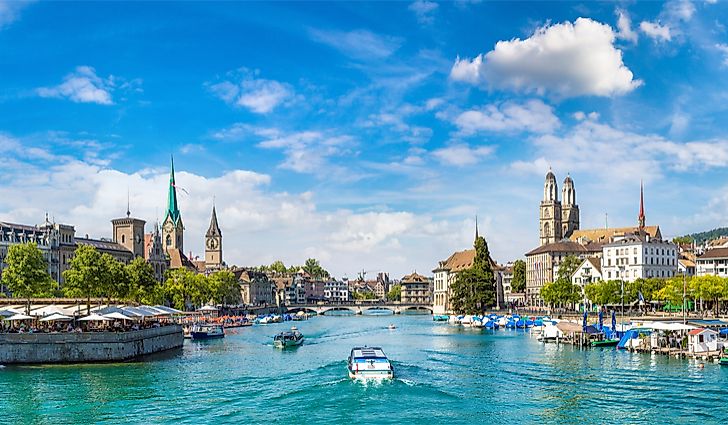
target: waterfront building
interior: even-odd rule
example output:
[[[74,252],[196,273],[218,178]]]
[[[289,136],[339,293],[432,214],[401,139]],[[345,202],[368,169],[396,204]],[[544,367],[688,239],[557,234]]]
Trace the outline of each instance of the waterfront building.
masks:
[[[601,259],[597,257],[586,257],[572,275],[572,283],[579,286],[583,289],[586,285],[603,280],[602,278],[601,265]]]
[[[728,277],[728,248],[714,248],[707,251],[696,259],[696,275],[701,276],[712,275],[722,277]]]
[[[164,280],[164,276],[168,266],[167,256],[165,254],[158,225],[155,225],[153,233],[145,234],[144,251],[144,258],[153,268],[156,280],[160,282]]]
[[[531,251],[526,254],[526,301],[529,306],[540,307],[544,306],[540,293],[541,288],[547,283],[553,282],[557,277],[558,267],[565,258],[569,256],[575,256],[582,259],[592,256],[597,256],[601,255],[601,245],[590,244],[586,246],[566,239],[560,241],[541,246]]]
[[[430,279],[427,277],[414,272],[413,273],[405,276],[400,280],[401,294],[401,303],[406,304],[432,304],[432,294],[430,290]]]
[[[696,263],[690,259],[684,258],[679,258],[678,261],[677,274],[688,277],[695,276],[696,274]]]
[[[124,264],[128,264],[134,258],[134,254],[125,247],[110,240],[102,238],[100,239],[94,239],[86,237],[82,238],[77,237],[75,238],[77,246],[82,245],[88,245],[94,247],[100,254],[108,254],[118,261]]]
[[[339,302],[346,302],[351,300],[351,294],[349,288],[349,282],[342,280],[343,281],[332,280],[327,281],[324,285],[324,298],[330,301]]]
[[[602,275],[605,280],[617,279],[631,282],[641,278],[667,278],[675,276],[677,272],[677,247],[671,242],[653,238],[644,233],[638,233],[617,238],[613,243],[604,245],[602,263]]]
[[[0,222],[0,279],[2,276],[2,272],[7,266],[5,260],[7,256],[9,248],[13,245],[29,242],[35,243],[41,251],[48,264],[48,271],[57,282],[59,278],[59,271],[57,259],[53,258],[53,248],[58,242],[54,234],[43,229],[38,226],[31,226],[4,222]],[[8,290],[4,286],[0,286],[0,291],[4,294],[9,294]]]
[[[306,303],[306,297],[305,286],[301,280],[296,281],[294,278],[293,283],[285,288],[284,297],[285,305],[301,305]]]
[[[254,270],[243,268],[232,269],[233,274],[237,278],[240,285],[241,297],[243,304],[255,306],[262,305],[271,305],[275,304],[275,300],[276,288],[274,282],[271,281],[265,273],[259,272]]]
[[[459,272],[472,267],[475,257],[476,249],[470,249],[453,253],[450,257],[438,263],[438,267],[432,270],[434,275],[432,287],[433,301],[433,314],[446,314],[451,313],[450,294],[450,288],[455,282]],[[502,306],[503,295],[502,280],[502,275],[498,271],[498,266],[491,257],[490,261],[493,271],[495,280],[497,308]]]
[[[134,258],[139,257],[145,257],[144,251],[145,245],[144,235],[145,221],[132,217],[128,206],[127,208],[126,217],[111,220],[113,230],[112,235],[112,241],[117,244],[122,246],[127,250],[131,252]]]

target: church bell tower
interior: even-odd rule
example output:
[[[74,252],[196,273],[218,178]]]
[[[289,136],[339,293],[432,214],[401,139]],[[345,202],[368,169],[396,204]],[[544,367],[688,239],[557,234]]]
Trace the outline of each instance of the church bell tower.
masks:
[[[219,227],[216,212],[215,206],[213,205],[211,221],[205,237],[205,264],[207,269],[217,269],[221,267],[223,263],[222,256],[222,233]]]
[[[558,199],[558,188],[555,176],[551,170],[548,171],[544,185],[544,196],[540,206],[540,217],[539,221],[540,227],[540,244],[541,246],[561,240],[562,236],[562,217],[561,204]]]
[[[168,194],[167,210],[162,227],[162,240],[164,251],[168,253],[171,250],[178,250],[184,254],[183,236],[184,227],[178,205],[176,193],[174,170],[174,164],[172,158]]]

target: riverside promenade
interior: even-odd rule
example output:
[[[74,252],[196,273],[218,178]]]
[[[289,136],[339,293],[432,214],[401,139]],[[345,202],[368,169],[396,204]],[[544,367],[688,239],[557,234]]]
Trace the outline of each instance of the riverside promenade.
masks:
[[[112,362],[132,360],[147,355],[178,348],[183,345],[183,333],[181,325],[168,325],[137,330],[118,332],[111,331],[97,332],[21,333],[0,333],[0,364],[38,364],[71,363]]]

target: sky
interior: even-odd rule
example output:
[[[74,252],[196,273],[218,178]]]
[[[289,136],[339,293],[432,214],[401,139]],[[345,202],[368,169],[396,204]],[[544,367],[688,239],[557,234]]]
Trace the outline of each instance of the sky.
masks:
[[[181,214],[185,227],[185,251],[204,256],[204,237],[214,202],[223,234],[224,260],[230,265],[300,264],[312,256],[337,277],[386,271],[395,279],[413,271],[427,274],[454,251],[471,248],[476,218],[496,262],[516,260],[538,245],[538,214],[545,175],[551,167],[560,183],[569,174],[575,182],[582,228],[636,225],[640,182],[644,181],[647,223],[658,224],[669,237],[728,225],[728,2],[482,2],[478,1],[201,3],[191,2],[21,2],[0,0],[0,221],[40,224],[47,213],[57,222],[76,225],[77,236],[111,237],[111,219],[125,215],[128,196],[132,215],[147,220],[147,232],[164,217],[170,158],[174,156]]]

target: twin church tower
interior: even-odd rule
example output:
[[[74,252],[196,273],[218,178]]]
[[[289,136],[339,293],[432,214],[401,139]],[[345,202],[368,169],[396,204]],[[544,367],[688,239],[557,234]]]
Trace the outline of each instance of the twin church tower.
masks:
[[[569,238],[574,231],[579,229],[579,208],[576,202],[576,192],[574,187],[574,183],[570,176],[567,176],[563,183],[562,196],[562,201],[559,201],[558,194],[558,187],[555,175],[549,169],[544,185],[544,196],[540,206],[540,246],[560,241],[563,238]]]

